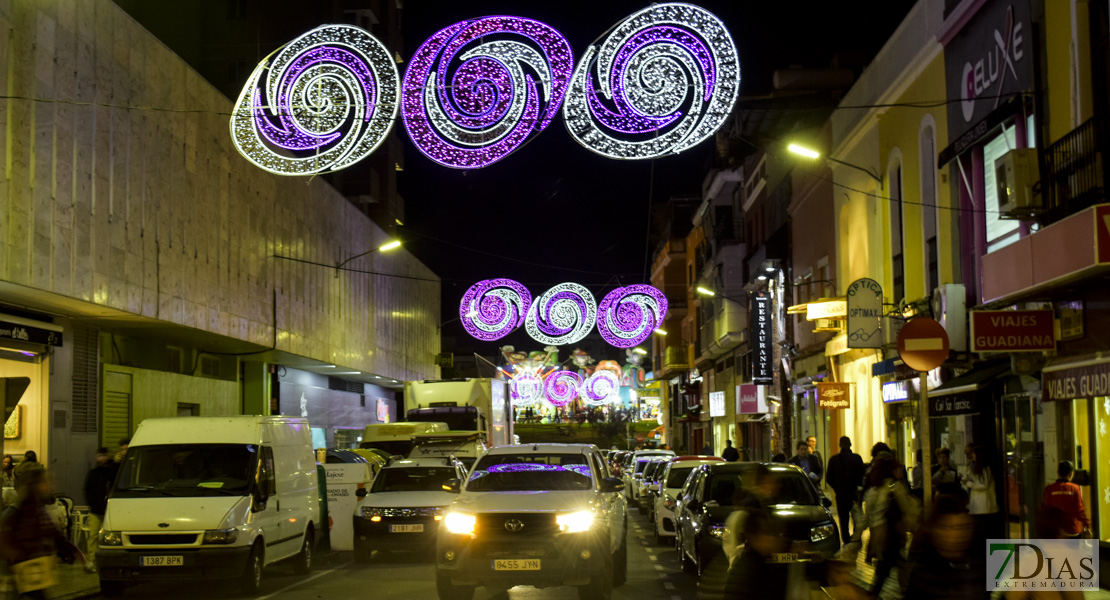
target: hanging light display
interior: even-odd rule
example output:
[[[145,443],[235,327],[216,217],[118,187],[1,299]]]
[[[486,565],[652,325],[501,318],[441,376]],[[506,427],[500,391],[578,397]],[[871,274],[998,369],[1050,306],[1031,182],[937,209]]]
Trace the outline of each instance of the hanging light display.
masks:
[[[475,338],[487,341],[500,339],[521,325],[524,321],[532,299],[530,292],[522,284],[510,279],[493,279],[477,282],[466,291],[460,304],[460,318],[466,330]]]
[[[611,29],[600,43],[589,48],[576,66],[564,108],[565,123],[569,132],[580,144],[598,154],[617,159],[648,159],[681,152],[711,136],[729,116],[737,99],[739,88],[739,60],[734,42],[721,21],[711,13],[697,6],[681,3],[654,4],[631,15]]]
[[[532,338],[542,343],[554,345],[575,343],[585,337],[593,327],[596,317],[596,301],[588,289],[577,283],[564,283],[552,287],[532,302],[525,321],[525,327]]]
[[[528,372],[516,374],[510,382],[511,402],[512,406],[525,406],[534,404],[544,398],[544,383],[542,379],[534,373]]]
[[[578,397],[580,388],[582,384],[582,378],[577,372],[562,370],[550,373],[544,380],[544,397],[552,406],[561,407],[568,404]]]
[[[360,28],[344,25],[330,25],[317,28],[295,39],[261,62],[250,76],[233,109],[230,126],[233,142],[241,154],[260,168],[281,175],[310,175],[340,170],[357,162],[375,150],[389,133],[396,118],[400,96],[400,79],[394,60],[381,42]]]
[[[609,370],[600,370],[589,376],[580,388],[579,395],[582,401],[589,406],[601,406],[618,401],[620,388],[618,375]]]
[[[541,133],[559,111],[573,67],[573,51],[564,36],[546,24],[530,19],[506,16],[494,16],[459,22],[437,32],[421,45],[412,58],[404,76],[402,117],[406,129],[419,150],[434,161],[448,167],[466,169],[485,167],[501,159],[521,146],[531,135]]]
[[[639,344],[649,337],[655,328],[660,326],[667,310],[668,305],[665,295],[656,288],[646,285],[631,285],[613,290],[604,297],[599,306],[597,321],[599,332],[606,342],[619,348],[630,348]]]

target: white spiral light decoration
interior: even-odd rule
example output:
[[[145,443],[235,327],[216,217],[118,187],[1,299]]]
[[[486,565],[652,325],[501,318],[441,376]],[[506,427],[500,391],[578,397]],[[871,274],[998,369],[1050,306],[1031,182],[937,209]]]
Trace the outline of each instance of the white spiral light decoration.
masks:
[[[619,348],[631,348],[646,340],[664,319],[668,305],[665,295],[655,287],[647,285],[631,285],[613,290],[605,296],[599,306],[597,323],[599,331],[607,343]]]
[[[596,300],[586,287],[575,283],[562,283],[551,288],[542,295],[534,299],[526,317],[525,326],[528,333],[535,340],[548,345],[558,345],[575,343],[585,337],[593,327],[597,313]]]
[[[582,383],[582,376],[572,371],[561,370],[550,373],[544,380],[544,395],[547,402],[556,407],[561,407],[567,405],[577,397]]]
[[[459,311],[460,319],[468,333],[478,339],[488,341],[499,339],[509,334],[523,323],[532,300],[530,292],[521,284],[511,279],[499,278],[480,281],[468,288],[461,301]]]
[[[510,384],[511,394],[511,404],[514,406],[525,406],[535,404],[544,397],[544,383],[535,373],[522,373],[512,379]]]
[[[588,377],[580,387],[579,396],[584,403],[590,406],[599,406],[616,402],[619,398],[620,386],[619,377],[610,370],[597,371]]]
[[[259,64],[250,76],[233,109],[230,125],[233,142],[243,156],[262,169],[280,175],[309,175],[336,171],[354,164],[374,151],[390,132],[397,115],[400,97],[400,78],[394,61],[382,43],[361,28],[345,25],[326,25],[313,30],[295,39]]]
[[[681,152],[711,136],[729,116],[737,100],[740,80],[738,56],[734,42],[722,22],[711,13],[699,7],[683,3],[663,3],[636,12],[614,27],[598,45],[591,46],[577,65],[564,104],[564,118],[568,131],[579,143],[596,153],[615,159],[648,159]]]

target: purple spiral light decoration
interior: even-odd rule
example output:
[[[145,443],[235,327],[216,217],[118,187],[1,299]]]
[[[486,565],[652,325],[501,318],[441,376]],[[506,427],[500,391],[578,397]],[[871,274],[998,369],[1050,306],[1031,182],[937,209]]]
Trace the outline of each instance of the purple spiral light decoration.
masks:
[[[577,372],[562,370],[550,373],[544,380],[544,394],[547,401],[555,407],[565,406],[578,397],[579,392],[582,382],[582,378]]]
[[[508,16],[493,16],[458,22],[437,32],[421,45],[411,60],[403,81],[402,118],[410,137],[422,153],[441,165],[460,169],[481,168],[498,161],[517,149],[532,135],[545,129],[562,104],[573,67],[573,53],[567,40],[550,26],[535,20]]]
[[[537,375],[530,373],[523,373],[511,379],[510,388],[512,396],[511,399],[512,406],[524,406],[534,404],[543,397],[544,391],[544,383]]]
[[[658,327],[666,314],[668,303],[664,294],[656,288],[648,285],[631,285],[613,290],[604,297],[599,306],[597,320],[598,330],[606,342],[618,348],[628,348],[638,345],[650,336],[652,331]]]
[[[589,376],[581,387],[579,395],[585,404],[592,406],[601,406],[615,401],[619,396],[619,378],[614,372],[605,370],[596,372]]]
[[[467,331],[475,338],[487,341],[500,339],[518,327],[523,323],[532,300],[530,292],[520,283],[510,279],[491,279],[477,282],[467,290],[460,303],[460,318]]]
[[[575,283],[563,283],[549,289],[541,296],[536,298],[530,306],[525,322],[526,329],[532,338],[544,344],[557,345],[575,343],[587,335],[593,327],[596,317],[596,301],[587,288]]]
[[[614,27],[599,44],[589,48],[576,66],[564,108],[565,123],[570,133],[579,143],[598,154],[617,159],[647,159],[681,152],[711,136],[729,116],[738,96],[740,76],[736,47],[726,28],[716,16],[697,6],[681,3],[654,4],[633,14]]]
[[[391,55],[378,40],[362,29],[346,25],[330,25],[320,27],[296,38],[256,67],[236,102],[230,122],[232,139],[241,154],[262,169],[281,175],[305,175],[337,171],[357,162],[375,150],[391,130],[397,113],[400,97],[400,77]]]

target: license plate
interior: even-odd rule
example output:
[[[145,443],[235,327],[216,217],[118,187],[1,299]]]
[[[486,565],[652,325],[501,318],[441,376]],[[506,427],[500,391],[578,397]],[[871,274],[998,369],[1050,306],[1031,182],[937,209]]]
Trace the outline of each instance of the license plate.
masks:
[[[424,532],[424,524],[399,524],[397,525],[390,525],[390,533],[401,533]]]
[[[140,566],[149,567],[183,566],[183,556],[142,556],[141,559]]]
[[[493,561],[493,567],[495,571],[532,571],[541,569],[541,559],[502,559]]]
[[[795,553],[777,553],[769,555],[767,562],[772,563],[790,563],[799,562],[800,558],[799,554]]]

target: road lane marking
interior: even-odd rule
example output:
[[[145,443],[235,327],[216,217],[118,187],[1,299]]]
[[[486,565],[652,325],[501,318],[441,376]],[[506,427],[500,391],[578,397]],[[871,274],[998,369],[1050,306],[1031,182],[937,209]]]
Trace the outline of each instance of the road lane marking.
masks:
[[[302,579],[267,595],[256,598],[256,600],[267,600],[292,589],[307,583],[341,569],[353,563],[353,561],[349,561],[338,566],[328,570],[320,572],[310,577]]]
[[[663,585],[666,590],[674,590],[677,588],[676,587],[673,582],[668,581],[664,581]]]
[[[659,558],[658,556],[654,555],[648,555],[649,559],[653,561],[657,561]]]
[[[656,563],[652,565],[655,569],[660,571],[664,570],[664,567],[660,564]]]

